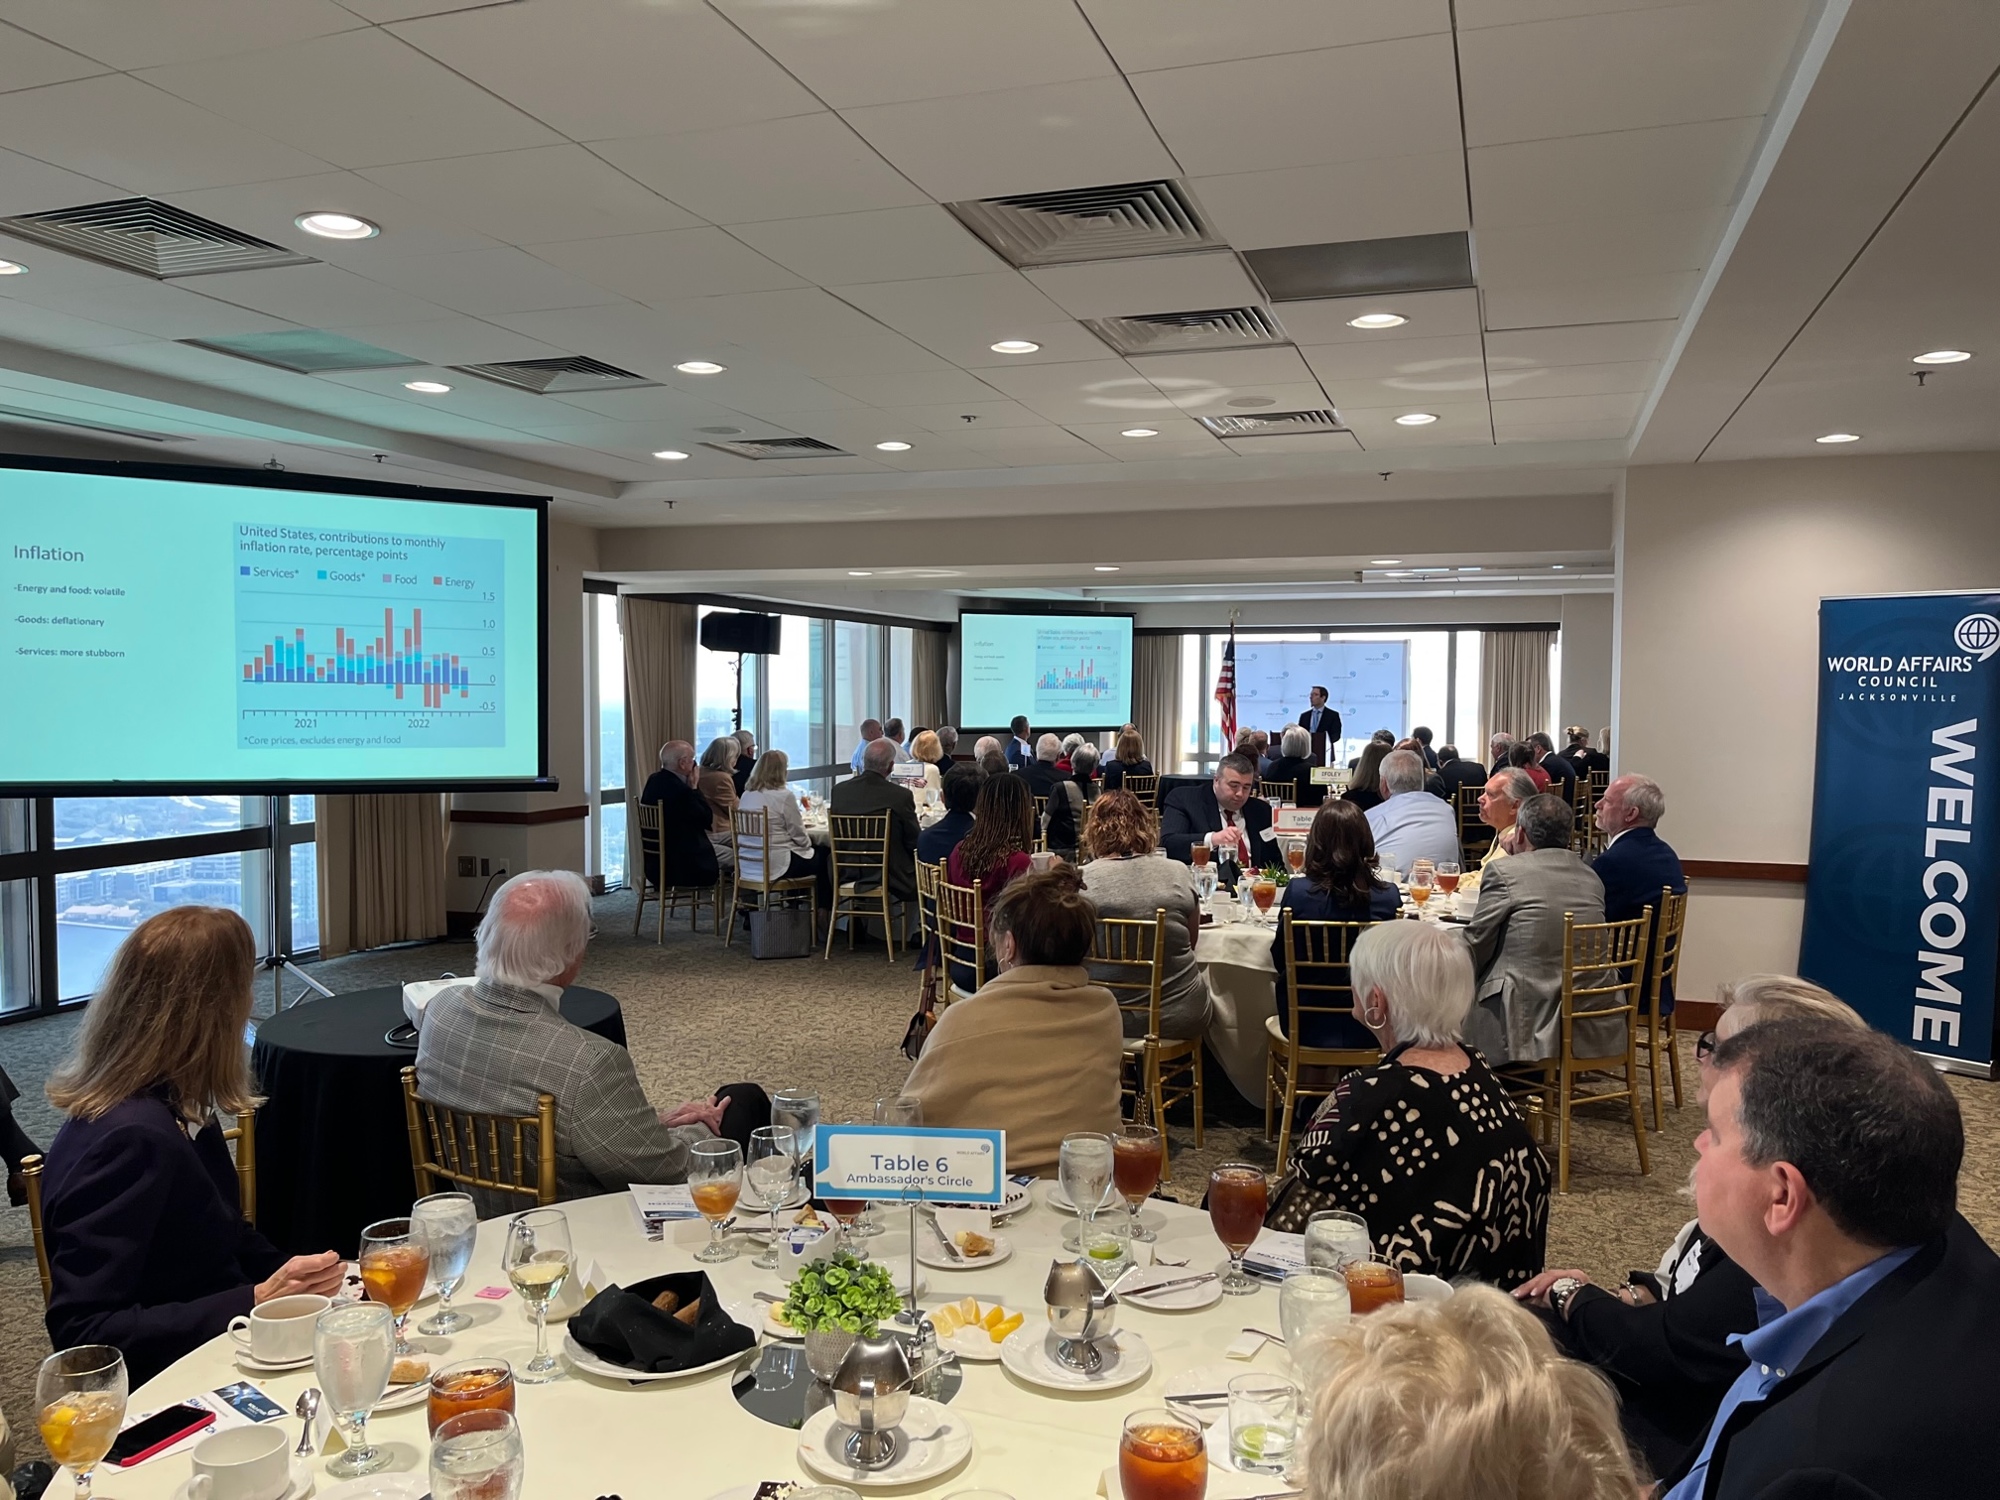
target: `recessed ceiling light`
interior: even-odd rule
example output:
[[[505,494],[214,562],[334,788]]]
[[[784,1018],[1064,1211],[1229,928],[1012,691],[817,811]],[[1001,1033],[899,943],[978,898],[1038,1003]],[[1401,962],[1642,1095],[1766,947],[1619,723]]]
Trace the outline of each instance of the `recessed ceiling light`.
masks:
[[[990,345],[991,351],[1006,354],[1024,354],[1036,352],[1042,347],[1036,342],[1019,339],[1006,339]]]
[[[1837,432],[1820,436],[1815,441],[1820,444],[1842,444],[1860,441],[1860,435],[1846,432]]]
[[[447,393],[451,390],[451,386],[440,382],[428,380],[417,380],[404,383],[406,389],[423,394],[440,394]]]
[[[0,275],[18,275],[26,273],[27,267],[19,263],[6,260],[0,260]]]
[[[860,577],[872,576],[872,570],[849,570],[849,576]]]
[[[1094,571],[1105,573],[1119,571],[1118,565],[1094,565]]]
[[[1479,566],[1461,566],[1456,570],[1461,573],[1475,573],[1483,571],[1483,568]]]
[[[1560,564],[1551,565],[1553,570],[1564,570],[1566,565]]]
[[[711,375],[724,372],[726,367],[720,364],[704,360],[692,360],[677,364],[675,368],[680,372],[695,375]]]
[[[1136,427],[1123,430],[1121,435],[1130,438],[1144,438],[1158,435],[1158,430],[1144,427]]]
[[[1402,565],[1402,560],[1398,559],[1376,559],[1371,561],[1370,566],[1381,567],[1396,567]]]
[[[1407,322],[1406,318],[1398,314],[1386,312],[1364,314],[1349,321],[1349,327],[1367,330],[1378,330],[1401,326]]]
[[[1913,357],[1912,362],[1922,365],[1945,365],[1965,362],[1973,357],[1970,352],[1958,350],[1935,350]]]
[[[684,451],[668,449],[654,452],[652,456],[659,460],[670,461],[678,461],[687,459],[690,455]]]
[[[353,215],[335,212],[314,212],[298,216],[294,223],[303,230],[320,237],[341,240],[360,240],[377,236],[380,231],[378,225]]]
[[[1416,412],[1401,415],[1394,419],[1397,425],[1410,426],[1419,426],[1428,425],[1436,422],[1438,418],[1435,414]]]
[[[900,452],[909,451],[912,445],[902,441],[884,441],[875,445],[879,451],[892,452]]]

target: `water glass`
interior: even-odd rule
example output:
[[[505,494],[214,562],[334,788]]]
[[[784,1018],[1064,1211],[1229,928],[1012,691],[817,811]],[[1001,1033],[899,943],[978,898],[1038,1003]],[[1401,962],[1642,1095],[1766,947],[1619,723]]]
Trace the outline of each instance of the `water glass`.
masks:
[[[804,1174],[810,1176],[814,1157],[817,1125],[821,1114],[821,1099],[817,1091],[802,1088],[781,1090],[772,1097],[772,1124],[779,1126],[788,1126],[793,1130]]]
[[[573,1268],[573,1252],[566,1216],[557,1209],[536,1209],[517,1214],[510,1220],[501,1262],[513,1287],[533,1313],[536,1330],[536,1346],[533,1358],[516,1372],[517,1382],[533,1384],[550,1382],[561,1376],[561,1363],[548,1352],[546,1342],[547,1308],[561,1293]]]
[[[1235,1468],[1254,1472],[1280,1474],[1288,1467],[1297,1444],[1299,1411],[1299,1389],[1287,1378],[1261,1373],[1234,1376],[1229,1383],[1230,1455]]]
[[[1296,1364],[1317,1334],[1345,1325],[1351,1317],[1351,1305],[1345,1277],[1340,1270],[1318,1265],[1308,1265],[1287,1275],[1279,1290],[1279,1315],[1281,1332]]]
[[[429,1466],[432,1500],[516,1500],[522,1485],[524,1458],[520,1431],[514,1415],[507,1411],[485,1410],[464,1413],[448,1419],[433,1432]]]
[[[428,1195],[413,1206],[410,1217],[413,1227],[421,1234],[429,1254],[429,1276],[440,1297],[440,1311],[418,1325],[421,1333],[437,1335],[452,1333],[472,1325],[472,1318],[451,1308],[451,1300],[466,1275],[477,1232],[477,1212],[471,1196],[460,1191]]]
[[[1063,1138],[1059,1150],[1059,1181],[1079,1217],[1082,1233],[1086,1238],[1112,1182],[1115,1150],[1112,1136],[1098,1133],[1074,1133]]]
[[[317,1317],[314,1334],[314,1376],[345,1444],[344,1451],[326,1462],[327,1473],[341,1479],[355,1478],[385,1468],[391,1455],[367,1442],[366,1425],[369,1414],[386,1391],[394,1359],[394,1312],[382,1302],[363,1301],[332,1308]]]
[[[776,1247],[778,1210],[790,1198],[798,1171],[797,1138],[791,1126],[768,1126],[752,1131],[744,1181],[752,1196],[770,1215],[770,1242],[750,1263],[758,1269],[775,1270],[778,1266]]]
[[[77,1500],[90,1500],[92,1475],[113,1444],[125,1416],[128,1390],[127,1371],[120,1351],[107,1345],[83,1345],[54,1353],[40,1363],[36,1384],[37,1427],[51,1458],[72,1472]]]
[[[1304,1232],[1304,1252],[1308,1264],[1339,1270],[1351,1261],[1367,1259],[1374,1247],[1365,1219],[1359,1215],[1345,1210],[1325,1210],[1311,1214]]]
[[[407,1316],[421,1297],[429,1275],[429,1251],[423,1233],[409,1216],[370,1223],[361,1233],[358,1268],[368,1299],[385,1304],[395,1313],[395,1352],[398,1357],[410,1357],[419,1353],[406,1340]]]

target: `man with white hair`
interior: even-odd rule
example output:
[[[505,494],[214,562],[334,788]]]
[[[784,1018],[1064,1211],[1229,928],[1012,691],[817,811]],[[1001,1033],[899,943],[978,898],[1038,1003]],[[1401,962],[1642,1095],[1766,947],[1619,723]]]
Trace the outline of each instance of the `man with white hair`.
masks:
[[[1277,755],[1261,770],[1261,780],[1266,783],[1285,782],[1295,788],[1289,801],[1298,806],[1318,806],[1324,801],[1326,786],[1312,782],[1311,772],[1316,763],[1311,759],[1311,733],[1301,725],[1293,724],[1285,727],[1280,736]]]
[[[1427,771],[1417,751],[1398,749],[1382,760],[1380,778],[1382,801],[1364,813],[1374,836],[1380,866],[1408,873],[1416,859],[1425,858],[1436,864],[1459,862],[1461,855],[1456,814],[1450,805],[1426,789]]]
[[[757,1084],[735,1084],[661,1115],[648,1103],[626,1048],[569,1022],[561,1013],[562,992],[579,977],[594,929],[588,888],[574,871],[529,871],[515,876],[499,887],[477,933],[476,982],[437,993],[426,1008],[418,1036],[417,1075],[422,1097],[454,1109],[513,1116],[533,1115],[540,1092],[556,1097],[557,1193],[563,1200],[614,1192],[633,1184],[670,1184],[686,1180],[691,1144],[721,1134],[747,1144],[751,1130],[770,1122],[770,1103]],[[496,1194],[476,1194],[483,1217],[520,1207]]]
[[[1489,739],[1489,746],[1491,774],[1496,774],[1512,766],[1511,755],[1515,741],[1511,735],[1503,731],[1499,731],[1492,734]]]
[[[1001,741],[997,736],[983,735],[975,743],[973,761],[975,767],[983,777],[1008,773],[1008,765]]]
[[[739,752],[732,776],[738,797],[742,795],[756,760],[756,741],[754,733],[747,728],[737,730],[734,736],[739,746]]]
[[[955,753],[959,737],[957,729],[949,725],[941,725],[936,730],[944,760],[943,770],[948,770]]]
[[[647,850],[644,859],[644,877],[660,889],[708,888],[719,882],[719,860],[709,835],[714,819],[713,810],[696,788],[698,770],[693,746],[683,739],[664,743],[659,752],[659,769],[647,780],[639,799],[641,805],[659,805],[661,822],[659,855]]]
[[[1066,855],[1073,855],[1078,846],[1079,831],[1070,800],[1060,786],[1066,779],[1058,764],[1063,752],[1063,741],[1052,733],[1043,733],[1035,743],[1035,760],[1012,772],[1027,783],[1033,795],[1046,801],[1047,842],[1049,850]]]
[[[1636,919],[1647,906],[1653,907],[1655,924],[1650,942],[1657,947],[1663,889],[1682,896],[1688,888],[1677,852],[1656,834],[1656,826],[1665,813],[1664,793],[1656,781],[1642,775],[1625,774],[1612,781],[1598,801],[1595,817],[1597,826],[1610,840],[1591,866],[1604,886],[1606,921]],[[1661,1014],[1672,1012],[1674,997],[1670,980],[1662,989]]]
[[[873,718],[863,719],[859,727],[860,739],[851,756],[850,762],[851,768],[857,775],[861,772],[864,752],[869,744],[883,737],[884,727],[881,721]]]
[[[896,746],[880,733],[863,748],[860,774],[834,785],[829,807],[833,815],[889,815],[888,882],[891,894],[898,900],[915,900],[915,852],[920,832],[912,790],[887,779],[896,761]]]
[[[1488,780],[1479,800],[1480,821],[1495,830],[1495,835],[1481,863],[1481,873],[1514,852],[1514,830],[1519,808],[1537,793],[1534,784],[1524,771],[1508,768],[1494,773]]]

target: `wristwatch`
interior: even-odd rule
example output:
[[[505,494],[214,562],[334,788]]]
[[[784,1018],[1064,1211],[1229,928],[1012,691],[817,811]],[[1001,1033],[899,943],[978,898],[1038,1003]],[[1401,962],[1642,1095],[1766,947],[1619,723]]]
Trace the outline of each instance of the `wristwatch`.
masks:
[[[1547,1294],[1550,1307],[1558,1316],[1567,1318],[1567,1307],[1570,1300],[1587,1283],[1579,1278],[1571,1277],[1562,1277],[1551,1285]]]

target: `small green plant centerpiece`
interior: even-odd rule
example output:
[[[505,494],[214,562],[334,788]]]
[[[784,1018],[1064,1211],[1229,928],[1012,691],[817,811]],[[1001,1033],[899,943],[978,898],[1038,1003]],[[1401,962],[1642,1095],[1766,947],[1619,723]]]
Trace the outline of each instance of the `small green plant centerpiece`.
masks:
[[[804,1337],[808,1364],[817,1378],[829,1381],[857,1337],[876,1335],[881,1321],[893,1316],[902,1305],[890,1270],[879,1263],[861,1261],[844,1249],[828,1260],[805,1265],[792,1283],[780,1316]]]

